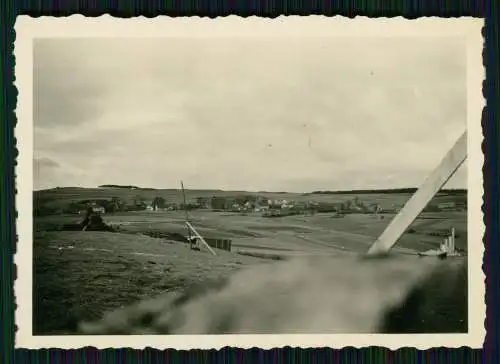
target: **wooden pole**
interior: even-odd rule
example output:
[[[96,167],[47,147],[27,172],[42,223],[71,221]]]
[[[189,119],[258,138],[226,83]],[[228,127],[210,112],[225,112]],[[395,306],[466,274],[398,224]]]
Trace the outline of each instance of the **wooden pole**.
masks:
[[[451,233],[451,238],[450,236],[451,244],[451,253],[454,253],[455,251],[455,230],[452,226]]]
[[[183,201],[185,212],[185,217],[186,221],[189,221],[189,215],[187,206],[185,190],[184,187],[182,179],[181,182],[181,186],[183,197]]]
[[[217,255],[215,252],[208,244],[204,239],[196,230],[190,223],[191,222],[186,221],[186,226],[187,224],[188,228],[192,230],[192,231],[195,235],[207,248],[213,255]]]
[[[465,160],[467,155],[467,130],[460,137],[438,166],[429,176],[421,186],[389,224],[382,234],[372,245],[366,254],[373,255],[388,253],[391,248],[395,245],[401,236],[422,211],[434,196],[451,177],[462,164]]]
[[[181,183],[181,187],[183,198],[183,205],[185,212],[185,220],[187,224],[189,221],[189,215],[187,207],[186,196],[182,179],[180,182]],[[187,231],[187,235],[190,245],[191,248],[193,248],[193,244],[191,238],[191,231],[188,226]]]

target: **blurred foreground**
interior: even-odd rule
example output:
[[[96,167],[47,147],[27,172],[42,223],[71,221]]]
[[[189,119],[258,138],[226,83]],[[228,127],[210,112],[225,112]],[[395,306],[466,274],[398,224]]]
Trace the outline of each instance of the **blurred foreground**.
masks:
[[[419,258],[403,256],[364,260],[348,256],[297,258],[291,261],[258,266],[243,270],[228,279],[198,286],[183,294],[165,295],[156,299],[144,301],[133,306],[108,314],[101,322],[80,324],[80,331],[86,334],[215,334],[346,333],[450,333],[467,332],[467,275],[465,259],[441,261],[436,258]]]
[[[193,251],[185,244],[139,235],[91,231],[81,232],[38,232],[34,238],[34,335],[73,334],[208,334],[233,333],[349,333],[406,332],[436,333],[467,332],[467,280],[466,257],[444,259],[396,254],[388,258],[363,260],[356,254],[338,251],[329,254],[299,257],[283,261],[258,258],[218,250],[216,257],[205,251]]]

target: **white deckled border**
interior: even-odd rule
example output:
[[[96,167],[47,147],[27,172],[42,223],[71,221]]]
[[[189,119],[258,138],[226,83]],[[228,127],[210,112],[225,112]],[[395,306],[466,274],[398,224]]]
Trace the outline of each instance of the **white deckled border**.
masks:
[[[33,349],[46,348],[76,348],[91,346],[98,348],[125,347],[137,348],[216,349],[228,346],[244,348],[259,347],[264,349],[287,346],[296,347],[354,347],[381,346],[393,349],[404,347],[414,347],[421,349],[438,346],[479,348],[483,345],[485,334],[484,274],[482,270],[484,247],[482,242],[485,230],[482,211],[483,179],[482,170],[484,159],[481,149],[482,140],[481,115],[485,103],[481,90],[485,75],[482,59],[483,39],[481,33],[484,20],[472,18],[423,18],[416,20],[407,20],[401,17],[372,19],[359,17],[355,18],[313,16],[303,17],[294,16],[271,19],[253,17],[243,18],[232,16],[214,19],[197,17],[173,18],[168,17],[119,19],[107,15],[96,18],[85,18],[79,14],[64,18],[32,18],[25,16],[18,17],[15,25],[16,37],[14,54],[16,58],[15,83],[19,93],[16,111],[18,122],[15,132],[19,154],[16,172],[18,193],[16,197],[16,207],[18,212],[17,231],[19,238],[15,260],[18,276],[14,286],[18,308],[16,312],[16,347]],[[468,176],[469,334],[455,334],[383,335],[379,334],[319,335],[263,335],[103,336],[32,336],[32,266],[33,230],[32,225],[33,157],[33,51],[32,44],[34,38],[145,37],[149,38],[168,37],[270,37],[288,37],[296,36],[307,37],[325,36],[332,37],[464,37],[467,44],[467,76]]]

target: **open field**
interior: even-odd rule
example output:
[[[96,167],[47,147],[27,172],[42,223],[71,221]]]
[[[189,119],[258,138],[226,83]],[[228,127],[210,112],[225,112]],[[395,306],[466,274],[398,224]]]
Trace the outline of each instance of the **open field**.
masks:
[[[184,245],[138,235],[102,232],[43,232],[35,234],[34,257],[34,305],[35,313],[34,334],[53,334],[74,329],[77,321],[97,319],[106,311],[119,308],[143,298],[150,298],[166,292],[177,292],[201,281],[217,279],[227,275],[243,266],[269,262],[271,261],[218,251],[218,256],[213,256],[207,252],[194,252]]]
[[[343,250],[355,252],[364,252],[383,231],[394,215],[349,214],[337,219],[331,214],[317,214],[313,216],[290,216],[278,218],[266,218],[257,213],[244,214],[215,212],[199,210],[189,214],[191,222],[203,236],[209,238],[232,239],[232,245],[234,249],[256,250],[291,251],[301,252]],[[449,230],[453,226],[457,233],[456,246],[461,249],[467,249],[466,236],[467,226],[465,212],[443,212],[439,213],[423,213],[411,227],[417,232],[404,234],[395,248],[396,251],[420,251],[438,247],[443,237],[429,235],[430,233]],[[185,217],[184,212],[171,211],[167,212],[137,212],[113,214],[104,216],[106,223],[118,227],[122,233],[131,233],[163,232],[186,235],[186,228],[184,224]],[[35,228],[40,231],[53,229],[59,224],[80,222],[81,216],[70,215],[68,216],[52,216],[35,219]]]
[[[257,213],[214,212],[209,210],[190,211],[190,220],[203,237],[232,240],[232,252],[217,250],[217,256],[213,256],[207,251],[191,251],[189,246],[169,238],[154,238],[146,235],[154,232],[186,235],[184,211],[149,212],[145,211],[125,212],[103,215],[105,222],[118,229],[118,232],[102,232],[58,231],[62,225],[81,222],[82,215],[55,215],[34,218],[34,306],[36,310],[34,328],[35,334],[52,334],[75,331],[77,322],[100,319],[109,310],[118,309],[140,300],[153,298],[164,293],[177,294],[194,285],[229,277],[241,269],[262,264],[282,264],[269,258],[288,259],[294,257],[322,256],[344,261],[366,251],[393,218],[394,214],[348,214],[341,218],[329,213],[319,213],[312,216],[299,215],[274,218],[266,218]],[[413,232],[406,232],[394,249],[395,255],[410,254],[438,247],[443,238],[435,234],[455,227],[457,234],[456,247],[465,250],[467,246],[467,224],[465,211],[424,213],[412,225]],[[404,204],[408,196],[364,196],[391,204]],[[422,258],[409,257],[415,270],[420,270]],[[62,200],[69,198],[82,199],[81,195],[62,194]],[[317,195],[324,199],[333,197],[326,195]],[[62,203],[55,196],[55,203]]]
[[[334,256],[304,257],[272,264],[248,267],[210,285],[199,286],[181,294],[167,294],[114,311],[97,322],[86,322],[79,325],[80,332],[86,334],[254,334],[341,333],[467,333],[467,285],[463,285],[466,279],[467,269],[464,257],[443,261],[412,256],[395,256],[382,259],[364,259],[340,253]]]
[[[78,323],[106,319],[97,326],[87,326],[88,333],[128,334],[170,332],[175,329],[182,333],[206,333],[219,319],[227,314],[231,315],[229,330],[254,328],[251,332],[274,332],[275,328],[287,332],[370,332],[384,325],[393,325],[392,330],[397,330],[398,320],[386,322],[386,316],[424,276],[438,266],[455,266],[466,258],[461,258],[442,263],[431,257],[400,256],[386,261],[362,262],[352,255],[343,252],[315,257],[303,257],[287,262],[274,263],[270,260],[253,258],[222,251],[216,257],[205,251],[195,252],[182,244],[137,235],[103,232],[44,232],[35,234],[34,334],[52,334],[75,333]],[[442,279],[433,283],[424,304],[433,305],[428,299],[437,299],[439,306],[418,311],[427,321],[414,318],[407,330],[427,330],[453,332],[466,330],[466,287],[453,274],[444,287]],[[216,289],[228,286],[228,294],[216,295],[201,305],[178,307],[176,302],[184,302],[183,291],[195,286]],[[186,316],[192,319],[203,312],[203,317],[214,321],[188,322],[187,327],[176,327],[175,313],[180,310],[180,318],[191,310],[196,311]],[[449,295],[457,283],[465,295],[440,302],[436,297]],[[291,304],[297,312],[293,324],[285,319],[289,312],[278,309]],[[246,320],[253,318],[255,325],[242,324],[238,319],[240,313]],[[234,276],[239,283],[227,283]],[[219,306],[210,300],[222,300]],[[311,316],[315,318],[313,325],[309,325]],[[263,309],[266,315],[256,317]],[[110,317],[105,314],[116,310]],[[229,312],[225,311],[226,306],[231,308]]]

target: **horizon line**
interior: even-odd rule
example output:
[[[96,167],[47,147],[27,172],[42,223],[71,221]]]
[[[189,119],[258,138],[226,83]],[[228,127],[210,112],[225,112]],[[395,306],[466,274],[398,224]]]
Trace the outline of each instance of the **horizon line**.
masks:
[[[253,190],[245,189],[228,189],[206,188],[184,188],[187,191],[207,191],[230,192],[266,193],[273,193],[308,194],[333,193],[367,192],[388,191],[411,190],[418,190],[419,187],[393,187],[389,188],[362,188],[350,189],[328,190],[318,190],[294,192],[294,191]],[[68,189],[72,188],[77,189],[103,189],[107,188],[126,189],[169,191],[181,191],[182,188],[165,188],[143,187],[131,185],[106,184],[94,187],[72,186],[59,186],[47,188],[33,189],[33,192],[39,192],[60,189]],[[457,188],[459,187],[441,188],[440,191],[467,191],[468,187]]]

